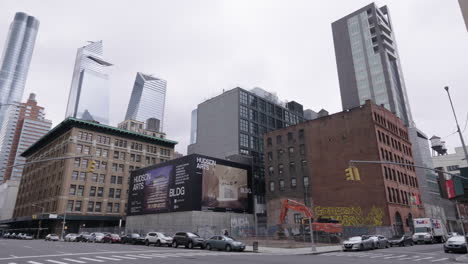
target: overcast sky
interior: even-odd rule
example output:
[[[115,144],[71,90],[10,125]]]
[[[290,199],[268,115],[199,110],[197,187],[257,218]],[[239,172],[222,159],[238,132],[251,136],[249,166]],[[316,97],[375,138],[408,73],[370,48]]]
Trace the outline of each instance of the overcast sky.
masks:
[[[54,126],[64,119],[76,52],[87,40],[103,40],[105,58],[115,65],[111,72],[111,125],[123,121],[137,70],[167,80],[165,131],[168,137],[179,142],[176,150],[185,154],[190,134],[190,112],[201,102],[237,86],[245,88],[260,87],[277,94],[283,100],[294,100],[313,110],[327,109],[331,113],[342,111],[331,28],[332,22],[370,3],[366,0],[277,0],[171,0],[162,1],[114,0],[103,1],[89,0],[60,1],[44,0],[1,0],[0,5],[0,47],[3,51],[9,26],[16,12],[23,11],[40,19],[39,32],[23,99],[31,92],[37,93],[38,103],[46,108],[47,118],[52,120]],[[457,0],[388,0],[375,2],[380,6],[388,5],[392,18],[413,116],[419,126],[428,136],[439,135],[445,139],[450,150],[460,145],[458,135],[447,136],[457,130],[443,86],[450,85],[459,120],[463,130],[468,111],[468,36]],[[468,128],[463,135],[468,136]]]

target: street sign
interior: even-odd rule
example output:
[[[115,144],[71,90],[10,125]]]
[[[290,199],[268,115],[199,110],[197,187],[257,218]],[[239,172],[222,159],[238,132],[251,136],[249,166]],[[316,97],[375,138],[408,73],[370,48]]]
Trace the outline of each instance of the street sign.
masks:
[[[58,217],[58,215],[56,214],[49,214],[49,219],[57,219]]]

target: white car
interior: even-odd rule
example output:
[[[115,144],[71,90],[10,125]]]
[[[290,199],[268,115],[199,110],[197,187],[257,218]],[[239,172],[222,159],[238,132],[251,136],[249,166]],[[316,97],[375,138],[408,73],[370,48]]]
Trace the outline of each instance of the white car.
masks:
[[[103,239],[105,235],[104,233],[96,232],[95,233],[91,233],[91,235],[89,239],[89,243],[90,242],[102,243],[103,241]]]
[[[467,249],[466,238],[462,236],[454,236],[450,238],[449,238],[446,243],[445,242],[443,247],[445,253],[454,252],[466,253],[468,252]]]
[[[27,240],[32,240],[33,238],[33,236],[29,234],[23,234],[22,239]]]
[[[354,250],[362,250],[373,249],[374,245],[374,241],[367,236],[356,236],[348,239],[343,242],[343,251]]]
[[[70,233],[68,234],[64,237],[64,241],[67,242],[76,242],[77,240],[78,234],[74,233]]]
[[[387,238],[381,235],[371,235],[367,236],[362,236],[371,239],[373,242],[373,247],[374,249],[383,248],[387,248],[389,247],[389,243]]]
[[[145,237],[144,241],[146,246],[153,244],[156,246],[160,246],[165,245],[169,246],[172,244],[173,238],[163,233],[159,232],[149,232]]]
[[[59,241],[59,236],[55,234],[49,234],[45,237],[45,241]]]

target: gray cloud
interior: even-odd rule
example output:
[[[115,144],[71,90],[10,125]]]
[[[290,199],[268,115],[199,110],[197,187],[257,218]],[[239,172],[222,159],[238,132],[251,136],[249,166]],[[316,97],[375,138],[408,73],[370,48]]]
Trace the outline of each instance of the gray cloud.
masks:
[[[247,88],[258,86],[277,93],[281,99],[295,100],[312,109],[325,108],[331,112],[341,111],[341,105],[330,23],[370,2],[361,0],[349,1],[310,1],[306,0],[280,1],[223,0],[135,1],[99,1],[5,0],[0,5],[0,46],[5,42],[9,24],[17,11],[23,11],[35,16],[41,21],[37,43],[31,66],[24,98],[31,92],[37,92],[39,103],[46,107],[48,117],[56,124],[63,120],[68,96],[76,50],[88,40],[103,40],[105,58],[115,64],[111,77],[111,120],[114,125],[123,119],[137,70],[153,74],[168,81],[165,128],[169,138],[181,142],[176,149],[184,153],[189,140],[190,112],[202,101],[236,86]],[[457,1],[435,0],[415,0],[409,1],[389,0],[376,3],[389,6],[395,29],[413,115],[419,127],[429,135],[447,136],[456,129],[443,86],[450,84],[462,127],[466,120],[468,91],[466,87],[468,80],[468,37]],[[450,148],[458,146],[460,140],[454,135],[446,139]]]

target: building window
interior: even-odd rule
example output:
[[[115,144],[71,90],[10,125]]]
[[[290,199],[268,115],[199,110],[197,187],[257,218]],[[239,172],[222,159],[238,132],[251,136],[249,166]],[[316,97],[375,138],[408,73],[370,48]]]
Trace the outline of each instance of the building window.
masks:
[[[114,188],[110,188],[109,191],[108,197],[110,198],[114,198]]]
[[[279,175],[283,174],[283,164],[279,164],[278,167],[278,174],[281,174]]]
[[[73,209],[74,201],[72,200],[68,200],[67,205],[67,211],[71,212]]]
[[[249,145],[249,136],[245,134],[241,133],[240,136],[240,146],[245,147],[247,147],[248,149]]]
[[[119,203],[115,203],[114,206],[114,213],[119,213],[120,211],[120,204]]]
[[[280,150],[277,150],[277,153],[278,159],[281,159],[283,154],[283,150],[282,149],[278,149]]]
[[[258,112],[254,110],[250,109],[249,112],[249,116],[250,120],[257,121],[258,119]]]
[[[275,188],[275,184],[274,181],[270,181],[270,192],[274,192]]]
[[[119,160],[119,152],[118,151],[114,151],[113,159],[117,160],[118,158]]]
[[[90,192],[89,195],[94,197],[95,195],[96,197],[96,187],[95,186],[91,186],[90,188]]]
[[[77,196],[83,196],[84,192],[84,187],[83,185],[79,185],[77,191]]]
[[[245,132],[249,132],[249,122],[247,120],[241,119],[240,120],[240,130]]]
[[[70,195],[75,195],[76,193],[76,185],[70,185],[69,194]]]
[[[122,184],[123,180],[123,177],[122,176],[118,176],[117,179],[117,184]]]
[[[113,209],[113,203],[107,203],[107,211],[108,213],[112,213]]]
[[[294,153],[294,147],[290,147],[288,148],[289,156],[289,157],[293,157]]]
[[[247,119],[249,119],[249,115],[248,110],[245,106],[240,106],[240,117]]]
[[[76,146],[76,153],[82,153],[82,150],[83,146],[79,144]]]
[[[86,172],[80,172],[79,177],[79,181],[86,181]]]
[[[268,152],[267,155],[269,161],[272,161],[273,160],[273,156],[272,152]]]
[[[305,135],[304,130],[305,129],[300,129],[298,132],[298,138],[301,140],[305,139],[304,138],[304,133]]]
[[[88,146],[84,146],[84,147],[83,151],[84,149],[83,154],[89,154],[90,152],[90,147]]]
[[[124,164],[119,164],[118,169],[119,172],[124,172]]]
[[[88,166],[88,160],[87,159],[83,159],[81,164],[81,168],[87,168]]]
[[[252,149],[257,150],[258,150],[259,146],[258,138],[253,136],[251,136],[250,139],[251,139],[250,146]]]
[[[282,180],[279,180],[279,189],[280,191],[284,191],[285,189],[284,180],[280,179]]]
[[[293,142],[293,133],[292,132],[288,132],[287,135],[288,141],[289,143]]]
[[[451,166],[447,166],[447,170],[450,171],[454,171],[459,170],[459,165],[453,165]]]
[[[270,146],[268,147],[272,146],[272,139],[273,138],[269,137],[267,139],[267,146]]]
[[[115,198],[120,199],[121,197],[121,189],[116,189],[115,192],[116,190],[115,194]]]
[[[302,144],[298,147],[300,148],[300,153],[301,155],[305,155],[305,146],[306,145]]]
[[[258,124],[254,123],[250,123],[250,133],[255,134],[253,135],[258,135],[259,131],[259,127]]]
[[[274,170],[273,166],[269,166],[269,167],[268,171],[270,176],[273,176],[274,172]]]
[[[120,160],[121,160],[125,161],[126,159],[126,153],[124,152],[120,152]]]
[[[303,179],[303,183],[305,187],[308,187],[309,185],[309,177],[308,176],[304,176]]]
[[[104,189],[103,187],[98,187],[97,196],[98,197],[103,197]]]
[[[246,92],[240,91],[240,103],[246,105],[248,105],[248,94]]]
[[[88,204],[87,212],[88,211],[89,212],[93,212],[94,210],[94,202],[93,201],[89,201]]]
[[[141,155],[136,155],[136,162],[141,162]],[[161,150],[162,152],[162,149]]]
[[[72,180],[78,180],[78,171],[73,171],[72,174]]]
[[[294,188],[297,186],[296,178],[291,178],[291,187]]]
[[[79,212],[81,211],[82,205],[82,201],[76,201],[75,206],[75,207],[74,211]]]
[[[296,170],[295,166],[295,162],[290,162],[289,165],[289,170],[290,174],[295,174],[296,171],[295,168]]]
[[[281,135],[277,135],[276,138],[276,144],[281,144],[282,142],[282,136]]]
[[[106,149],[103,149],[102,152],[102,157],[103,157],[107,158],[108,156],[108,152],[110,152]]]
[[[79,158],[75,158],[74,163],[74,167],[76,168],[80,168],[80,163],[81,159]]]
[[[97,173],[93,173],[92,176],[92,182],[98,182],[98,174]]]

